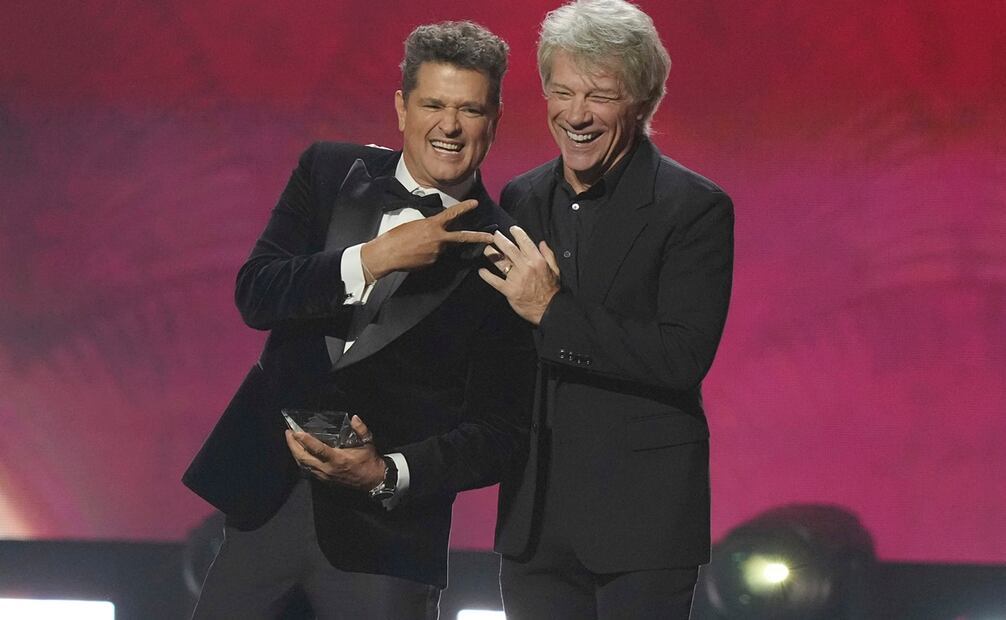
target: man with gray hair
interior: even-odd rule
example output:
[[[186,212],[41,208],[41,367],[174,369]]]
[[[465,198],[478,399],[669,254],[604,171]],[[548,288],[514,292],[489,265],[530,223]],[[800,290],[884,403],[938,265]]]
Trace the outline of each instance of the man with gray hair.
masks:
[[[497,233],[494,249],[486,249],[496,266],[480,272],[535,329],[534,336],[540,364],[532,419],[530,453],[510,509],[498,515],[496,550],[504,555],[500,577],[508,620],[688,618],[699,565],[708,561],[710,546],[709,517],[708,431],[699,386],[712,363],[725,322],[731,286],[733,210],[729,197],[713,183],[661,154],[649,138],[651,119],[662,97],[671,62],[648,15],[624,0],[578,0],[549,13],[542,24],[537,59],[547,102],[548,124],[561,156],[514,179],[503,190],[501,204],[524,228],[512,228],[514,243]]]
[[[436,619],[440,590],[446,585],[451,506],[458,491],[497,483],[524,451],[535,358],[529,328],[476,273],[492,231],[514,222],[489,199],[477,170],[490,148],[500,114],[500,84],[507,65],[507,44],[484,28],[469,22],[447,22],[416,28],[407,40],[401,87],[393,100],[403,143],[402,151],[320,141],[305,152],[237,279],[236,304],[249,327],[270,331],[264,350],[182,479],[190,488],[226,514],[225,538],[205,582],[194,618],[256,620],[280,617],[289,601],[307,599],[317,619]],[[356,441],[326,444],[294,425],[285,431],[282,409],[308,410],[315,419],[327,411],[348,411]]]

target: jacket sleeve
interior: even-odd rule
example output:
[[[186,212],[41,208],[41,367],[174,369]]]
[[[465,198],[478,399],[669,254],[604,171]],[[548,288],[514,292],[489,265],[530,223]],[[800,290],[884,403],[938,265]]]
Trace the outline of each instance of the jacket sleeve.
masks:
[[[657,311],[651,316],[635,311],[630,312],[609,302],[603,304],[586,302],[564,287],[553,298],[542,319],[535,336],[538,353],[542,360],[559,365],[571,366],[585,372],[671,390],[689,390],[697,386],[710,368],[724,327],[731,289],[733,253],[733,207],[728,195],[719,191],[706,191],[697,195],[675,223],[663,246],[656,281],[622,283],[612,287],[614,296],[620,286],[653,286]],[[618,276],[631,278],[633,273]]]
[[[239,271],[236,284],[235,301],[243,319],[252,328],[267,330],[290,321],[330,318],[344,311],[344,287],[341,274],[342,249],[324,250],[324,230],[328,223],[320,216],[312,176],[318,148],[317,143],[305,151],[272,213],[265,229],[255,244],[250,256]]]

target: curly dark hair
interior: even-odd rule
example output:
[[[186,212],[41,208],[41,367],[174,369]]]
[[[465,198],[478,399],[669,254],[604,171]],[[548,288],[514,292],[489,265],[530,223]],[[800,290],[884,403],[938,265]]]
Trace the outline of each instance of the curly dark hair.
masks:
[[[448,21],[435,24],[422,25],[413,30],[405,42],[405,55],[400,67],[402,71],[402,91],[406,99],[416,85],[418,70],[423,62],[446,63],[460,68],[477,70],[486,74],[490,81],[490,98],[496,105],[500,104],[502,79],[507,69],[509,47],[502,39],[480,25],[470,21]]]

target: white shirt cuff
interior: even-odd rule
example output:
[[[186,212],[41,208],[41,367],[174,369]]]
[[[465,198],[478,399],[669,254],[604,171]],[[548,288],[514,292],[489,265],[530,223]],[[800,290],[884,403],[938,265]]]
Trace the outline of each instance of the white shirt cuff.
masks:
[[[346,297],[343,304],[364,304],[373,286],[368,286],[364,275],[361,255],[362,243],[347,248],[343,251],[340,266]]]
[[[381,501],[386,510],[390,510],[401,501],[402,497],[408,492],[410,478],[408,464],[403,454],[399,453],[393,453],[385,455],[394,462],[398,471],[398,477],[395,491],[392,497]]]

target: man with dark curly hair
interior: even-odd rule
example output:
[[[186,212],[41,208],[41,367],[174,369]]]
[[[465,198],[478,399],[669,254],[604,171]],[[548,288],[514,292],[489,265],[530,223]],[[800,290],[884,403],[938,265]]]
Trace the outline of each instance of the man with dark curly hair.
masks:
[[[470,22],[449,22],[418,27],[406,41],[402,88],[394,94],[403,151],[348,144],[316,143],[303,154],[267,225],[237,278],[236,303],[248,326],[270,332],[265,349],[185,475],[185,484],[227,514],[225,539],[206,580],[194,618],[276,618],[291,597],[307,598],[317,618],[436,618],[440,591],[446,584],[451,505],[458,491],[496,483],[522,460],[535,360],[529,328],[477,274],[491,231],[514,223],[488,198],[477,170],[491,146],[500,114],[500,84],[507,65],[507,45],[492,33]],[[359,442],[351,447],[331,447],[308,434],[284,429],[283,408],[348,411]],[[509,490],[500,491],[503,512]]]

